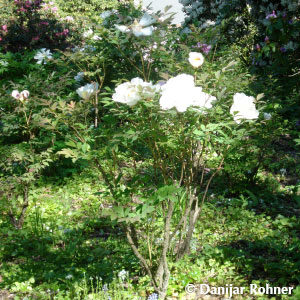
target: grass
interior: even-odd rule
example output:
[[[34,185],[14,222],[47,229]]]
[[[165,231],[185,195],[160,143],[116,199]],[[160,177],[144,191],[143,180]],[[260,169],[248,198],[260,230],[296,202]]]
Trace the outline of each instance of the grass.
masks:
[[[64,184],[41,181],[31,194],[31,203],[24,228],[18,231],[13,230],[5,218],[1,220],[0,228],[1,244],[0,248],[1,276],[0,289],[16,296],[31,299],[89,299],[106,299],[109,294],[116,299],[132,299],[137,296],[143,299],[150,293],[149,280],[140,270],[139,264],[127,243],[121,227],[107,219],[101,217],[101,209],[107,205],[96,193],[103,188],[101,181],[87,172],[64,179]],[[267,190],[268,179],[256,186],[248,194],[237,198],[211,195],[205,206],[192,243],[192,253],[182,261],[172,265],[172,273],[169,294],[183,294],[185,285],[189,283],[207,283],[217,286],[232,283],[236,286],[247,286],[254,283],[296,287],[300,281],[299,238],[300,224],[296,217],[299,212],[299,205],[289,189],[279,184],[276,193]],[[129,278],[124,283],[118,280],[118,273],[122,270],[129,270]],[[110,290],[104,295],[102,290],[103,284],[108,284]]]

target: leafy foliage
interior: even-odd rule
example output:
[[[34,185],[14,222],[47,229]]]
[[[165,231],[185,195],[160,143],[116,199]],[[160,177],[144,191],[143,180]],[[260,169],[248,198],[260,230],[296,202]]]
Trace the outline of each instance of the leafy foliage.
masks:
[[[243,45],[253,45],[256,34],[267,27],[270,43],[261,44],[260,57],[276,63],[281,59],[271,49],[297,33],[297,20],[291,30],[283,20],[283,15],[256,29],[247,20],[252,17],[241,1],[238,13],[230,10],[229,1],[221,10],[227,15],[222,25],[199,28],[197,22],[188,32],[169,24],[170,20],[160,13],[150,16],[130,4],[120,5],[114,2],[80,2],[80,12],[75,1],[59,1],[58,11],[65,17],[56,24],[75,26],[81,24],[82,38],[77,40],[74,48],[65,49],[70,39],[58,45],[64,51],[56,51],[57,45],[50,46],[54,55],[43,64],[36,64],[34,48],[41,45],[31,44],[14,53],[5,50],[0,53],[1,88],[0,93],[0,215],[0,256],[1,264],[0,289],[16,297],[67,299],[150,299],[159,294],[160,298],[185,297],[184,287],[189,283],[208,283],[217,287],[232,283],[237,287],[251,284],[295,287],[293,298],[299,294],[299,259],[297,251],[299,247],[299,168],[297,108],[298,93],[295,76],[286,77],[268,74],[268,70],[263,69],[259,78],[248,70],[249,52]],[[59,18],[53,11],[54,4],[45,2],[48,8],[43,14],[41,6],[18,13],[25,18]],[[237,99],[251,101],[252,114],[237,115],[250,105],[237,105],[240,111],[230,112],[234,95],[244,92]],[[198,91],[197,97],[203,95],[211,100],[203,104],[191,102],[192,91]],[[201,67],[189,63],[189,53],[199,51],[195,57],[205,61]],[[170,82],[181,73],[188,84],[177,83],[170,94]],[[242,25],[230,41],[230,29],[241,22]],[[15,22],[12,14],[1,12],[9,22]],[[94,86],[87,98],[83,86]],[[162,105],[162,94],[166,95],[168,107]],[[100,11],[118,7],[99,17]],[[22,2],[11,5],[12,12]],[[9,27],[1,27],[5,37]],[[18,91],[28,91],[21,98]],[[250,294],[246,288],[245,298]]]
[[[76,28],[70,23],[60,21],[57,12],[57,7],[48,4],[41,0],[32,1],[18,0],[16,1],[11,1],[12,8],[11,17],[2,19],[0,35],[0,47],[5,51],[15,52],[27,50],[43,48],[56,49],[64,49],[70,45],[71,37],[76,37]]]

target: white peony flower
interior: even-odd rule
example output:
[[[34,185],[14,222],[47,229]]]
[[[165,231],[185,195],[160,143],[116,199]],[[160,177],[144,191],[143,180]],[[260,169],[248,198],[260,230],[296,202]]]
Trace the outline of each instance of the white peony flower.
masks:
[[[177,76],[168,80],[165,85],[161,86],[162,92],[160,100],[160,105],[163,110],[167,110],[174,107],[180,112],[184,112],[191,104],[190,95],[194,92],[193,89],[195,88],[194,84],[194,80],[193,76],[185,74],[181,74]]]
[[[20,95],[19,91],[17,90],[13,90],[11,95],[12,95],[13,98],[18,99],[19,99]]]
[[[122,103],[132,106],[134,105],[141,99],[140,94],[136,86],[130,83],[131,82],[125,82],[127,83],[120,84],[115,90],[115,92],[112,97],[113,101]]]
[[[131,32],[137,37],[145,36],[149,36],[152,35],[154,28],[153,26],[149,26],[156,22],[156,19],[150,15],[146,12],[139,21],[135,20],[133,24],[129,26],[121,25],[115,25],[115,27],[119,30],[124,33]]]
[[[152,35],[154,29],[153,26],[145,27],[141,26],[136,20],[131,27],[132,33],[137,37],[145,36],[149,36]]]
[[[146,11],[142,17],[139,22],[140,25],[144,27],[149,26],[155,23],[156,21],[156,20],[153,16],[149,15]]]
[[[156,93],[160,91],[160,85],[153,85],[152,82],[145,82],[141,79],[139,78],[135,78],[131,80],[132,85],[133,84],[136,85],[142,96],[142,97],[147,98],[152,98],[154,97]]]
[[[195,87],[194,80],[193,76],[185,74],[181,74],[177,76],[168,80],[166,84],[161,87],[162,93],[160,100],[160,105],[163,110],[171,109],[171,108],[175,107],[178,112],[185,112],[190,106],[194,106],[202,108],[212,108],[212,102],[217,99],[210,95],[203,92],[201,87]]]
[[[98,83],[93,83],[89,84],[86,84],[86,85],[79,88],[76,91],[79,96],[85,100],[87,100],[93,95],[95,95],[98,90]]]
[[[233,98],[233,104],[230,110],[230,113],[235,116],[234,117],[235,122],[240,123],[242,119],[249,119],[249,120],[253,119],[257,119],[259,115],[259,113],[256,109],[254,102],[254,97],[245,95],[244,93],[236,93]]]
[[[200,67],[203,63],[204,62],[204,58],[202,54],[197,52],[191,52],[189,53],[189,57],[188,59],[191,65],[196,68]]]
[[[28,90],[24,90],[20,93],[20,97],[23,101],[23,99],[27,99],[28,98],[30,93],[29,92]]]
[[[50,50],[45,49],[47,48],[43,48],[39,50],[33,58],[37,60],[37,64],[46,64],[47,60],[49,60],[53,58],[51,53]]]
[[[195,106],[197,107],[209,109],[212,108],[212,102],[216,100],[216,97],[210,95],[206,93],[202,92],[202,88],[200,87],[195,87],[193,91],[194,91],[194,97],[193,97],[191,102],[191,106]]]
[[[115,89],[115,93],[113,94],[112,99],[113,101],[123,103],[132,106],[136,104],[143,98],[153,98],[160,88],[156,85],[152,85],[152,83],[150,82],[145,82],[140,78],[133,78],[130,82],[126,82],[121,84]]]
[[[120,31],[124,33],[130,32],[130,30],[127,26],[123,25],[115,25],[116,28]]]
[[[136,9],[140,8],[141,5],[141,3],[142,5],[141,0],[134,0],[133,2],[134,6]]]
[[[20,92],[17,90],[13,90],[11,96],[12,94],[12,97],[16,99],[21,101],[22,102],[29,97],[29,93],[30,94],[28,90],[24,90],[21,92]]]

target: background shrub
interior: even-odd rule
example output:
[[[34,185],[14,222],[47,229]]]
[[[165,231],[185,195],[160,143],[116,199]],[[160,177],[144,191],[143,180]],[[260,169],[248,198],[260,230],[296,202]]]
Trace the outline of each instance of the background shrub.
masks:
[[[54,49],[64,49],[70,46],[71,40],[69,36],[76,35],[76,30],[74,25],[70,22],[63,21],[59,18],[58,9],[54,4],[47,3],[41,0],[31,1],[18,0],[12,1],[9,7],[11,11],[10,17],[3,14],[0,31],[0,46],[4,51],[17,52],[26,50],[43,48]]]
[[[113,0],[109,1],[103,0],[56,0],[57,5],[59,6],[63,13],[70,15],[70,14],[76,18],[76,17],[80,17],[84,14],[85,17],[92,17],[100,14],[103,10],[116,8],[119,4],[118,0]]]
[[[197,26],[207,27],[211,24],[222,24],[224,34],[230,42],[238,40],[254,32],[254,44],[249,43],[248,46],[255,50],[251,59],[247,62],[257,66],[272,65],[273,70],[275,65],[275,72],[285,73],[289,69],[291,65],[295,65],[299,58],[299,43],[296,41],[299,40],[300,28],[299,21],[300,3],[296,0],[266,0],[262,1],[252,0],[242,1],[232,0],[228,1],[222,0],[216,0],[212,1],[204,0],[179,0],[184,6],[184,10],[187,15],[185,22],[189,24],[193,23]]]

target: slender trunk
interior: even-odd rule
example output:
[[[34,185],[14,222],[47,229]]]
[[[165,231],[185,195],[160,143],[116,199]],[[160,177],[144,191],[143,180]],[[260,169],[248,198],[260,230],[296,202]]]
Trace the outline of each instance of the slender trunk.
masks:
[[[189,223],[188,230],[186,236],[183,241],[183,242],[179,244],[177,254],[177,260],[180,260],[183,256],[189,252],[190,240],[191,242],[193,232],[196,224],[197,219],[198,209],[195,207],[194,207],[190,210],[189,219]],[[197,206],[195,205],[197,204],[193,203],[194,206]]]
[[[144,267],[148,274],[151,280],[151,282],[155,290],[158,290],[158,288],[157,284],[150,267],[146,260],[139,251],[135,244],[133,239],[132,237],[132,233],[130,227],[131,226],[126,226],[126,233],[127,239],[135,255],[139,260],[142,266]]]
[[[190,213],[189,220],[189,226],[187,234],[185,239],[181,245],[179,247],[177,254],[177,260],[180,260],[183,256],[189,252],[190,248],[190,244],[195,226],[200,214],[202,210],[203,205],[207,195],[208,190],[212,180],[215,176],[221,169],[224,161],[224,156],[216,170],[212,174],[208,180],[206,187],[201,200],[200,207],[199,204],[199,198],[195,198],[193,205],[196,205],[192,209]],[[195,197],[195,193],[190,196]]]
[[[169,199],[168,211],[165,219],[164,234],[164,238],[163,247],[157,271],[155,277],[156,281],[158,285],[158,291],[160,299],[165,299],[167,292],[170,274],[168,267],[167,255],[170,245],[170,236],[171,222],[174,209],[174,203],[170,200]]]

